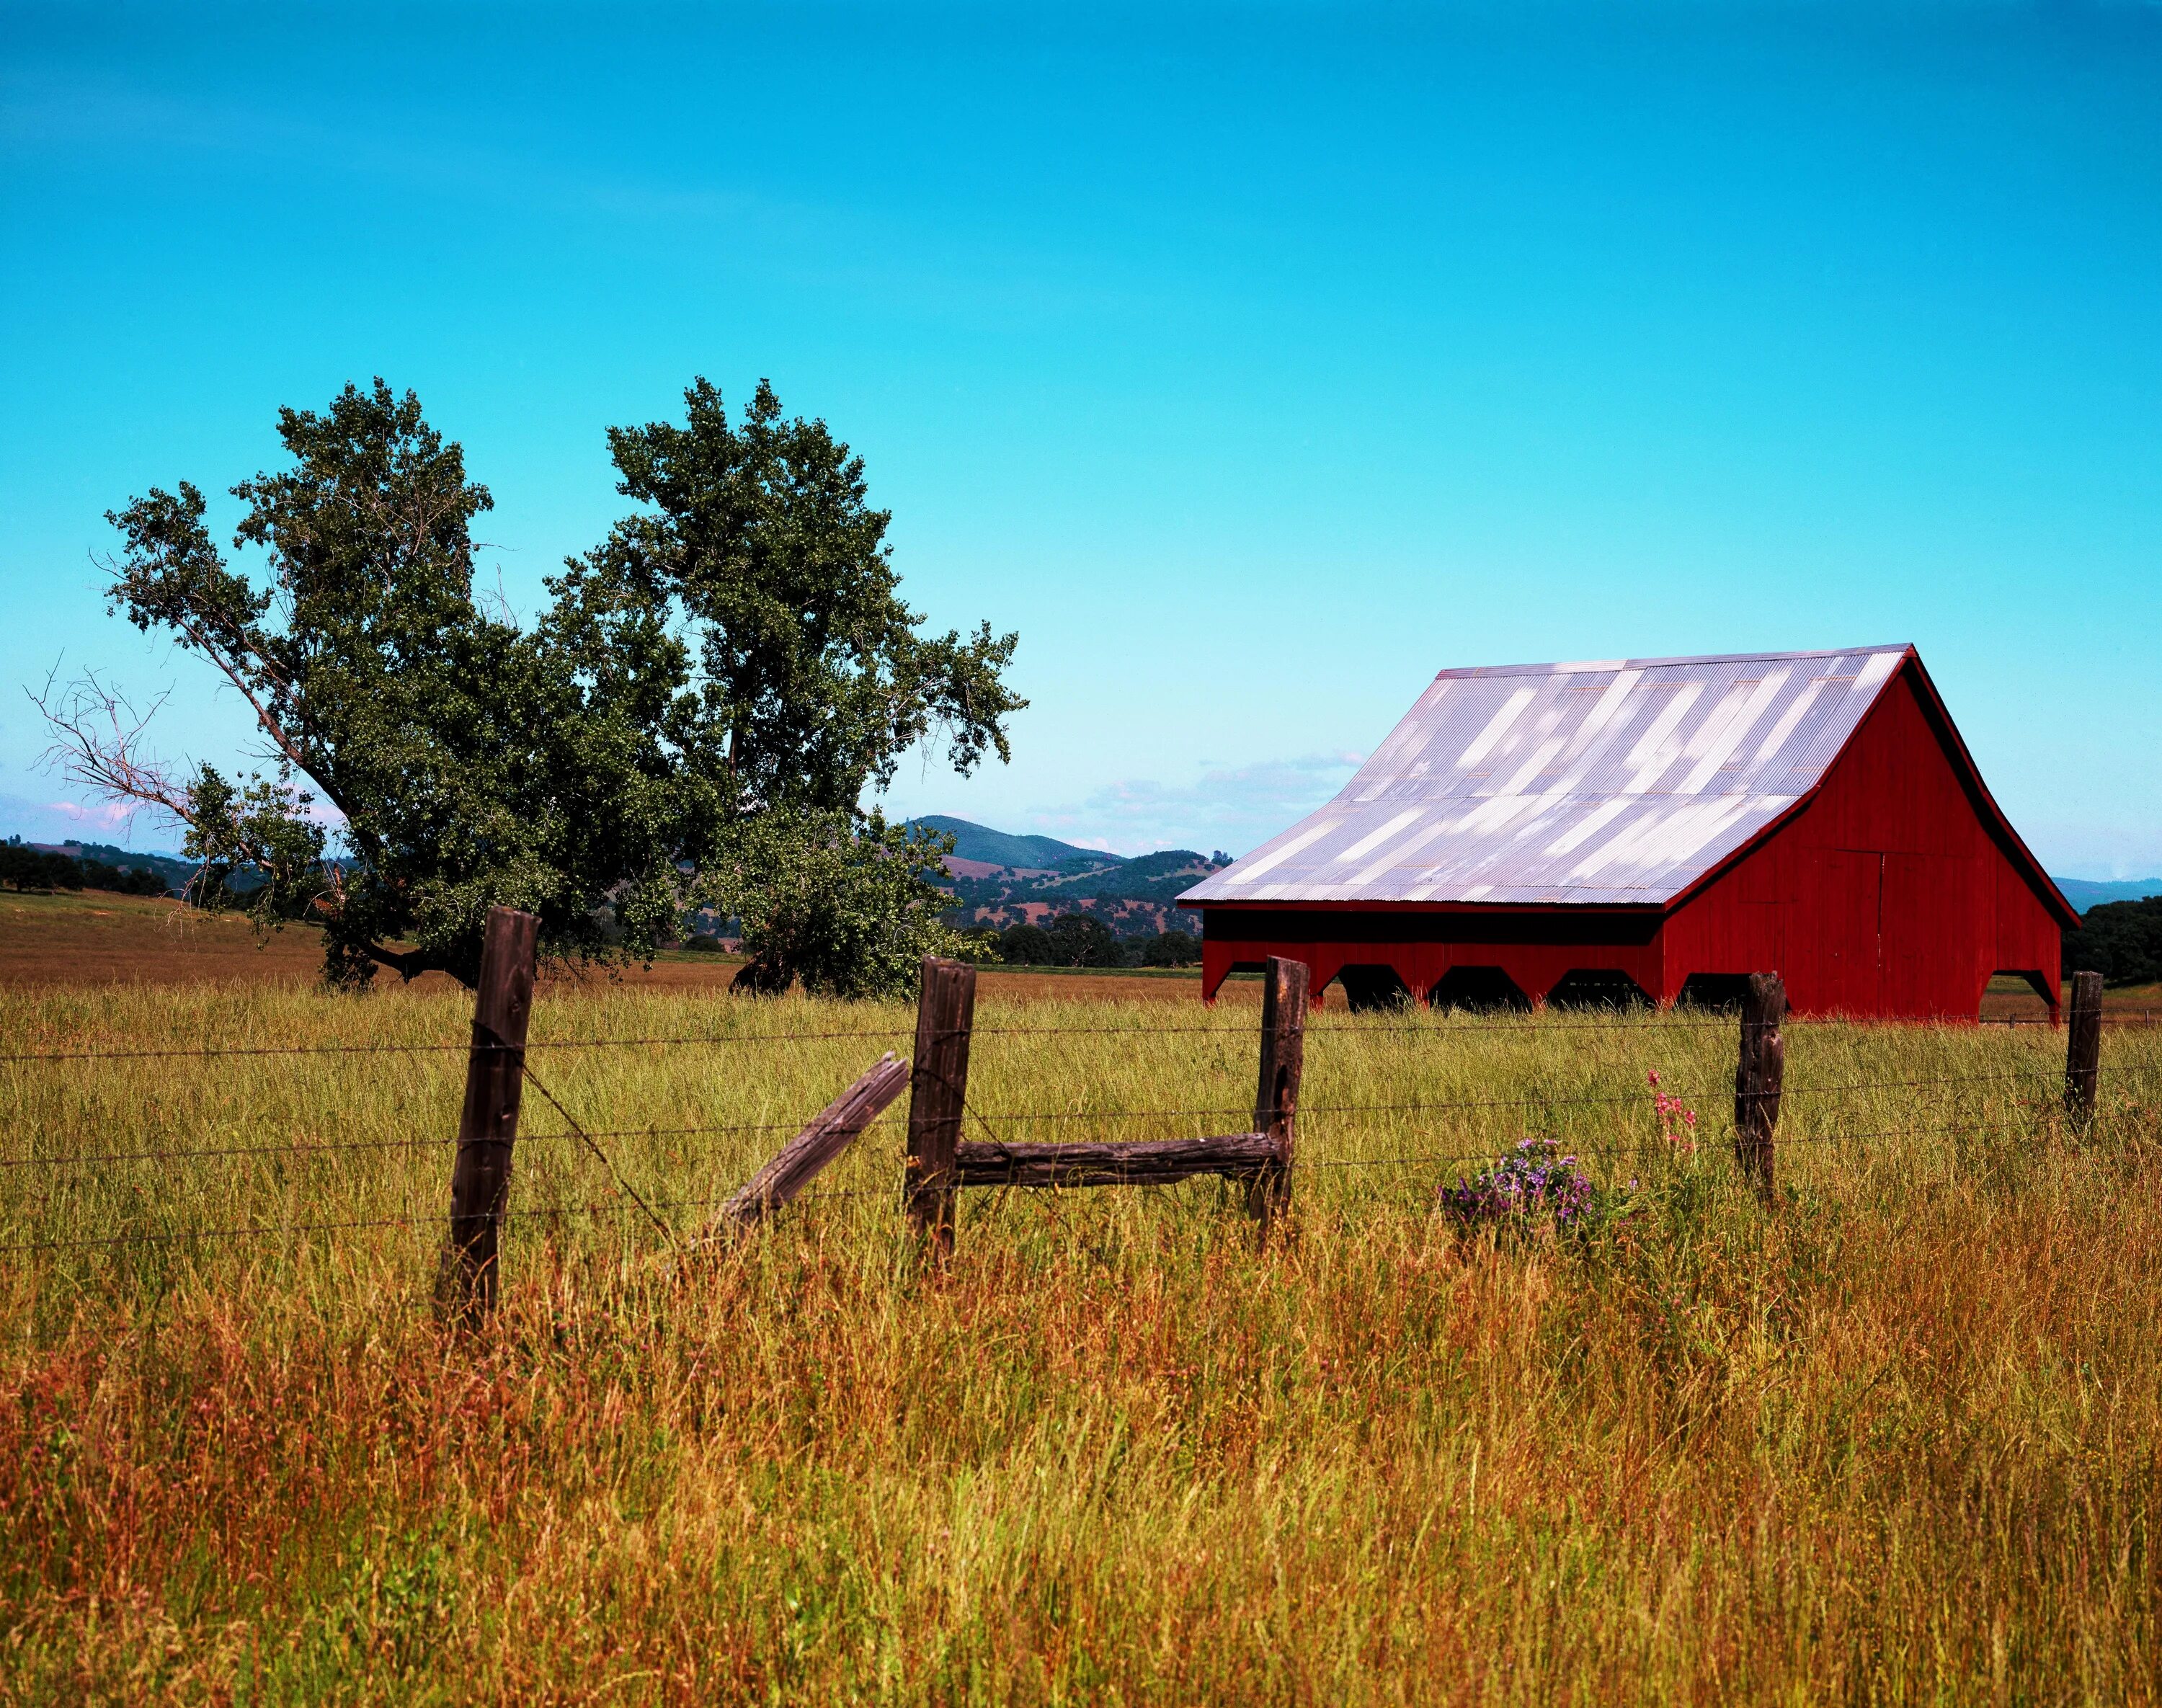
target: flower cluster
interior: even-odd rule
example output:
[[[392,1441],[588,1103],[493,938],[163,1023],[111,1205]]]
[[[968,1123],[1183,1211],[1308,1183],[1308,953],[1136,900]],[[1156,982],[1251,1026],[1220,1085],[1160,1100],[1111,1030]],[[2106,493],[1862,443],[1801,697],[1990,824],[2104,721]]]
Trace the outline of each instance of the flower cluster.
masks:
[[[1514,1150],[1480,1171],[1473,1178],[1439,1189],[1440,1207],[1456,1219],[1465,1223],[1520,1224],[1548,1216],[1559,1227],[1574,1226],[1594,1207],[1595,1188],[1573,1155],[1556,1155],[1559,1147],[1555,1141],[1526,1138]]]
[[[1696,1120],[1695,1111],[1685,1107],[1680,1099],[1659,1090],[1660,1076],[1657,1070],[1650,1070],[1646,1077],[1652,1090],[1661,1138],[1682,1152],[1693,1152],[1697,1145],[1693,1133]]]

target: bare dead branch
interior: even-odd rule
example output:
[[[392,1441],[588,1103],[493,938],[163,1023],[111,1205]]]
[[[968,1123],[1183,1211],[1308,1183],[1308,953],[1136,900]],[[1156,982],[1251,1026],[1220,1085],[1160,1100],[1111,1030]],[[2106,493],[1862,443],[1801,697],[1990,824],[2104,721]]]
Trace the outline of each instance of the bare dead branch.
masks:
[[[173,779],[169,767],[145,754],[145,731],[169,695],[162,692],[143,711],[91,671],[63,687],[56,686],[57,662],[41,690],[24,689],[54,738],[40,762],[48,769],[57,769],[72,783],[110,799],[133,801],[154,807],[185,824],[192,823],[185,788]]]

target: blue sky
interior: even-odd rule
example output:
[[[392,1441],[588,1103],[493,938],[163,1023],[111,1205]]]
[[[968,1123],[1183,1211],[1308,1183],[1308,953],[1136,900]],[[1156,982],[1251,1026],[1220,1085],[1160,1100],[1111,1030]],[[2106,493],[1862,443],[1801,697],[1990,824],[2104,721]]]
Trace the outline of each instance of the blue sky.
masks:
[[[1167,844],[1242,851],[1329,794],[1443,666],[1916,641],[2004,807],[2054,871],[2086,877],[2162,873],[2162,6],[1080,7],[44,8],[8,3],[0,22],[0,828],[50,836],[68,822],[20,686],[94,664],[169,702],[164,750],[217,759],[245,745],[245,723],[196,670],[105,615],[92,553],[112,545],[102,511],[183,477],[215,491],[274,461],[274,413],[376,373],[415,390],[496,496],[483,562],[528,611],[557,560],[595,541],[617,513],[602,430],[672,414],[695,373],[740,400],[761,374],[864,454],[911,600],[936,624],[1019,629],[1015,762],[965,781],[911,765],[888,802],[1132,851]]]

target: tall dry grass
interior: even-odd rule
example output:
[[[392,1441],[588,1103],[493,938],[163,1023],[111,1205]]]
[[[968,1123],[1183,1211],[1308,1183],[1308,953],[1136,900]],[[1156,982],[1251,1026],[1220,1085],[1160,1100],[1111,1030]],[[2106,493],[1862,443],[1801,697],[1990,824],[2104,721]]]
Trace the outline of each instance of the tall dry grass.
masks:
[[[665,1245],[529,1093],[500,1319],[478,1337],[446,1337],[428,1310],[462,1061],[456,1051],[0,1064],[4,1152],[0,1263],[0,1688],[17,1700],[2135,1700],[2157,1694],[2162,1214],[2162,1033],[2108,1034],[2103,1116],[2083,1136],[2055,1117],[2061,1034],[1966,1028],[1792,1026],[1779,1208],[1765,1215],[1723,1157],[1734,1032],[1729,1021],[1353,1021],[1331,1015],[1310,1037],[1295,1243],[1260,1254],[1227,1188],[967,1196],[951,1270],[926,1273],[898,1226],[898,1120],[889,1116],[777,1227],[718,1252]],[[909,1027],[906,1011],[603,991],[543,998],[535,1069],[687,1237],[784,1134]],[[1219,1131],[1252,1099],[1252,1014],[1072,1002],[982,1010],[969,1101],[994,1131],[1017,1137]],[[0,1051],[459,1042],[463,1002],[211,989],[0,997]],[[1524,1135],[1559,1137],[1640,1195],[1621,1229],[1585,1243],[1460,1234],[1430,1213],[1436,1180]],[[1654,1068],[1700,1112],[1698,1152],[1660,1147],[1642,1081]],[[565,1040],[777,1032],[796,1039],[566,1049]],[[1195,1112],[1103,1122],[1061,1118],[1131,1110]]]

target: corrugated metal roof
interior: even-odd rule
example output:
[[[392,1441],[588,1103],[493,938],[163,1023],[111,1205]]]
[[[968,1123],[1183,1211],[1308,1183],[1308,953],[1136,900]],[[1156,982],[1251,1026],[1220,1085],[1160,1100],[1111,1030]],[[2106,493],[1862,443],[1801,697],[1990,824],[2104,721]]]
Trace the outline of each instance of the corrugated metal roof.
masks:
[[[1675,898],[1812,791],[1911,648],[1896,645],[1836,651],[1519,666],[1444,671],[1333,802],[1181,896],[1182,902],[1277,901],[1657,904]]]

